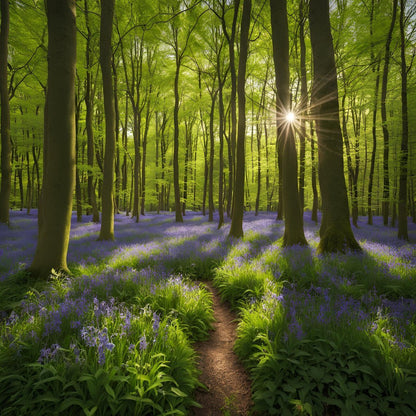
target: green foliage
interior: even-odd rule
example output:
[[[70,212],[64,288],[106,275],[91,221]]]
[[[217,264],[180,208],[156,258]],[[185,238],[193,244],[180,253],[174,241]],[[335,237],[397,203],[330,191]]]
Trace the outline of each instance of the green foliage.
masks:
[[[85,415],[94,414],[104,415],[109,414],[169,414],[184,415],[186,407],[195,403],[189,396],[198,384],[193,352],[188,343],[187,337],[181,331],[176,321],[162,320],[161,331],[153,342],[149,340],[149,344],[144,351],[140,349],[139,343],[128,345],[128,340],[118,339],[114,350],[109,354],[103,367],[97,363],[96,353],[87,347],[80,346],[82,361],[77,364],[73,362],[74,349],[61,349],[59,358],[54,362],[27,364],[22,366],[12,376],[3,370],[0,379],[0,393],[3,415],[29,414],[34,415],[60,414],[75,415],[83,411]],[[145,328],[148,333],[152,333],[152,323],[149,319]]]
[[[159,414],[186,415],[188,407],[197,405],[192,398],[192,393],[199,385],[194,352],[190,341],[205,338],[213,319],[211,295],[203,288],[187,282],[179,276],[159,281],[151,268],[138,272],[132,269],[117,272],[109,271],[90,276],[83,275],[70,278],[57,275],[45,284],[44,292],[28,291],[25,300],[0,327],[0,404],[5,415],[92,414],[102,415],[119,414],[155,415]]]
[[[401,373],[388,363],[385,358],[377,349],[373,349],[364,342],[354,345],[337,341],[335,333],[335,337],[311,339],[305,339],[299,342],[283,345],[271,342],[265,336],[260,336],[263,344],[254,356],[258,364],[253,369],[253,383],[255,408],[263,414],[276,414],[289,415],[296,414],[321,415],[325,414],[412,415],[416,410],[414,403],[414,395],[416,391],[414,384],[408,384],[404,390],[402,384],[414,379],[415,373]],[[402,390],[398,400],[398,390]]]
[[[238,262],[227,265],[223,265],[216,270],[214,278],[214,285],[219,289],[222,299],[228,301],[234,307],[238,307],[243,303],[251,300],[252,299],[256,300],[261,298],[265,292],[268,280],[272,277],[270,273],[265,271],[259,270],[255,265],[247,264],[240,264]]]

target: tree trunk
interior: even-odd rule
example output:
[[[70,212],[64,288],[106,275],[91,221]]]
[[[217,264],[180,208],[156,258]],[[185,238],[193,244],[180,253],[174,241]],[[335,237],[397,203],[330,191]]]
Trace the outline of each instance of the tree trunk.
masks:
[[[355,177],[355,172],[353,166],[351,154],[351,150],[349,136],[347,126],[348,119],[347,114],[345,107],[345,103],[347,94],[346,91],[346,86],[342,100],[342,125],[343,137],[345,145],[347,158],[347,164],[348,172],[350,187],[350,191],[352,202],[352,221],[354,226],[357,227],[358,225],[358,212],[355,208],[356,204],[356,201],[354,193],[354,184],[356,184]]]
[[[209,211],[209,216],[208,221],[211,222],[213,221],[214,206],[213,189],[213,182],[214,160],[214,121],[215,103],[218,90],[212,91],[211,98],[211,106],[209,128],[210,142],[209,165],[209,180],[208,189]]]
[[[313,199],[311,215],[311,220],[317,223],[318,221],[318,208],[319,202],[317,186],[317,180],[315,156],[315,146],[314,135],[313,124],[314,123],[310,122],[311,126],[311,164],[311,182],[313,194]]]
[[[146,111],[145,124],[142,143],[142,162],[141,185],[141,215],[145,215],[145,210],[146,188],[146,168],[147,146],[147,140],[151,117],[150,98],[152,90],[152,87],[150,86],[146,107]]]
[[[408,213],[407,204],[407,190],[408,186],[407,182],[408,170],[408,111],[407,88],[407,75],[406,54],[405,21],[405,0],[400,0],[400,28],[401,50],[401,90],[402,112],[402,134],[400,160],[399,198],[398,199],[398,238],[404,240],[409,240],[408,234],[407,217]]]
[[[0,222],[9,225],[9,203],[11,188],[11,152],[10,129],[10,116],[7,75],[8,71],[7,67],[8,53],[9,17],[9,0],[0,0],[1,14],[0,47],[0,90],[1,120],[1,172],[0,195]]]
[[[266,209],[268,213],[271,209],[271,202],[270,183],[270,178],[269,157],[269,152],[268,145],[269,147],[268,138],[268,128],[267,123],[268,122],[264,121],[265,142],[265,146],[266,168],[266,199]]]
[[[120,116],[118,94],[118,85],[117,68],[115,64],[114,60],[112,60],[112,70],[114,78],[114,99],[115,121],[115,144],[116,148],[115,163],[115,210],[118,215],[120,208],[120,197],[121,179],[120,156],[119,134],[120,124]]]
[[[387,125],[387,114],[386,103],[390,57],[390,47],[396,19],[398,0],[393,0],[392,18],[385,46],[385,57],[382,80],[381,99],[381,114],[382,118],[383,142],[383,191],[382,212],[384,225],[388,225],[389,207],[389,199],[390,197],[389,186],[389,131]]]
[[[218,194],[218,209],[219,217],[218,228],[219,230],[224,223],[224,159],[224,111],[223,88],[224,80],[222,80],[219,68],[219,58],[217,61],[218,72],[219,86],[219,99],[218,103],[219,109],[219,139],[220,143],[219,160],[219,171]]]
[[[377,65],[375,90],[374,101],[373,113],[372,120],[372,142],[373,146],[372,151],[369,176],[367,205],[368,205],[367,211],[368,221],[367,221],[369,225],[373,225],[373,211],[372,204],[373,188],[375,165],[376,160],[377,140],[377,135],[376,131],[377,127],[377,111],[378,95],[380,80],[380,59]]]
[[[304,192],[305,188],[305,167],[306,145],[306,121],[308,98],[307,73],[306,66],[306,55],[305,34],[306,8],[307,6],[305,0],[300,0],[299,7],[299,31],[300,53],[301,90],[300,121],[300,129],[299,140],[300,144],[299,165],[299,197],[301,213],[303,214],[305,202]]]
[[[185,142],[186,140],[185,149],[184,172],[183,200],[182,207],[182,213],[184,217],[186,215],[186,211],[188,195],[188,176],[189,168],[190,162],[189,164],[190,158],[192,161],[192,155],[190,147],[191,147],[192,133],[192,128],[193,124],[191,120],[189,122],[185,119]]]
[[[258,110],[256,117],[256,124],[257,158],[257,189],[255,207],[255,214],[257,217],[259,210],[260,205],[261,187],[261,138],[263,133],[262,130],[262,124],[261,119],[264,114],[265,110],[266,92],[267,81],[269,76],[269,62],[267,62],[266,72],[264,81],[262,89],[261,97]],[[267,135],[267,131],[265,134]]]
[[[228,43],[229,52],[231,85],[230,102],[231,124],[230,141],[231,147],[230,151],[231,155],[231,162],[229,168],[230,172],[229,177],[228,200],[227,205],[227,214],[230,218],[233,208],[232,206],[234,189],[233,188],[235,179],[236,165],[236,148],[237,126],[237,108],[236,104],[237,92],[237,76],[235,62],[235,39],[237,30],[237,21],[240,5],[240,0],[234,0],[234,9],[231,33],[229,36],[226,26],[226,22],[223,15],[222,23],[223,31]]]
[[[290,85],[289,62],[289,42],[286,0],[270,0],[273,50],[277,93],[277,131],[278,139],[281,144],[282,156],[282,197],[285,225],[285,229],[283,239],[283,246],[290,246],[298,244],[305,245],[307,244],[304,234],[303,227],[303,219],[300,204],[298,190],[297,169],[297,158],[293,124],[287,121],[286,116],[290,109],[290,96],[289,89]]]
[[[360,246],[355,239],[349,220],[348,200],[344,174],[342,134],[339,118],[339,111],[337,77],[329,15],[329,0],[310,0],[309,18],[314,69],[313,94],[313,100],[314,114],[318,139],[319,177],[321,191],[323,216],[320,231],[320,241],[317,252],[334,252],[339,251],[344,252],[349,249],[360,250]]]
[[[29,153],[27,150],[26,155],[26,161],[27,181],[26,204],[27,213],[29,216],[31,210],[33,195],[33,184],[31,175],[30,164],[30,160]]]
[[[84,0],[84,10],[87,33],[86,40],[86,50],[85,54],[86,58],[86,80],[85,93],[86,115],[87,148],[87,162],[89,167],[88,172],[88,181],[87,185],[88,193],[88,202],[91,207],[92,213],[92,221],[98,224],[100,220],[97,205],[94,181],[94,175],[93,171],[94,165],[94,136],[92,120],[93,108],[93,97],[91,97],[91,71],[90,54],[91,32],[89,22],[88,0]]]
[[[176,56],[176,66],[174,82],[174,111],[173,109],[174,117],[174,146],[173,165],[174,187],[175,209],[175,221],[182,223],[183,221],[180,198],[179,171],[179,99],[180,101],[179,92],[179,81],[181,62],[181,58],[179,52],[177,43],[178,41],[178,34],[176,30],[176,39],[175,37],[176,46],[175,50]]]
[[[105,143],[104,166],[103,184],[102,193],[102,219],[99,240],[114,240],[114,199],[113,190],[114,170],[115,148],[115,121],[114,92],[112,80],[112,46],[111,42],[112,34],[112,26],[114,10],[114,0],[102,0],[101,7],[100,40],[100,63],[102,72],[105,119]]]
[[[245,165],[245,146],[246,126],[245,103],[245,92],[246,70],[247,59],[248,55],[249,44],[248,42],[251,16],[251,0],[244,0],[243,5],[243,9],[241,22],[240,39],[240,51],[238,73],[238,82],[237,86],[238,98],[238,128],[236,148],[236,167],[234,188],[232,220],[229,235],[231,237],[239,238],[243,237],[243,229],[244,199]]]
[[[47,92],[45,144],[46,148],[44,164],[44,177],[41,204],[38,241],[33,262],[29,269],[32,275],[47,278],[52,270],[68,273],[67,260],[67,253],[71,221],[72,199],[75,177],[75,81],[76,59],[76,39],[75,0],[56,1],[46,0],[46,10],[48,22],[48,85]]]
[[[76,164],[75,173],[75,190],[76,202],[77,222],[82,222],[82,202],[81,183],[79,170],[79,126],[80,108],[80,104],[77,100],[78,96],[76,98],[76,105],[75,126],[76,124],[75,131],[75,139],[76,143],[75,154],[75,166]]]

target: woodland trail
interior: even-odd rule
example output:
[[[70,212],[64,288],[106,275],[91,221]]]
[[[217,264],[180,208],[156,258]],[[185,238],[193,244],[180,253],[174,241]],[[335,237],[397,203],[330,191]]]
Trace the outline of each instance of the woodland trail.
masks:
[[[190,414],[197,416],[216,416],[227,415],[231,416],[244,415],[249,415],[252,404],[251,399],[251,383],[246,371],[234,352],[233,347],[236,337],[236,316],[231,311],[228,306],[223,304],[217,291],[209,281],[204,283],[213,296],[213,304],[215,321],[213,325],[214,329],[211,333],[208,340],[197,343],[195,347],[199,357],[200,381],[207,386],[208,390],[199,389],[195,395],[195,400],[201,404],[203,408],[194,408]]]

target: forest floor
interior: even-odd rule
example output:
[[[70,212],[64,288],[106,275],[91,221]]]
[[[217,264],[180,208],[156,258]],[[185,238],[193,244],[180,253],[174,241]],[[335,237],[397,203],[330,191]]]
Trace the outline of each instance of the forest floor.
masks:
[[[224,416],[248,415],[252,406],[251,395],[251,383],[249,377],[242,364],[237,357],[233,350],[233,346],[236,339],[236,316],[226,303],[222,303],[219,294],[209,281],[204,283],[213,296],[213,305],[215,321],[213,325],[214,329],[207,341],[198,342],[195,346],[199,359],[199,369],[201,373],[199,379],[208,389],[200,389],[196,392],[195,399],[203,407],[194,409],[193,414],[200,416]]]

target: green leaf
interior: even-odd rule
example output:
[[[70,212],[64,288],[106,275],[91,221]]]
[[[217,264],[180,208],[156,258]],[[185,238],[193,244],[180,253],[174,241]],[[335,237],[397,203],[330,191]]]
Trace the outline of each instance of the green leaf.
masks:
[[[105,384],[104,387],[107,393],[114,399],[116,398],[115,393],[113,389],[109,384]]]
[[[179,389],[175,387],[171,387],[171,391],[176,395],[180,397],[187,397],[188,395]]]

